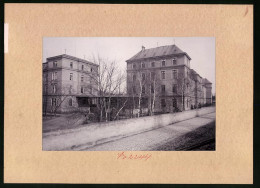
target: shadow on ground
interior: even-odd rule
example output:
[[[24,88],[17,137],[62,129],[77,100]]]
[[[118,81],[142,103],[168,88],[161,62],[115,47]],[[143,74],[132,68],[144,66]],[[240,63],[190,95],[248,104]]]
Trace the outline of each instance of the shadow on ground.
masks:
[[[187,148],[200,143],[206,140],[214,138],[215,140],[215,121],[196,129],[193,131],[181,136],[169,141],[169,142],[166,143],[153,149],[155,151],[171,151],[175,150],[176,151],[180,151],[184,149],[182,148]],[[215,149],[215,141],[214,143],[210,143],[196,148],[192,150],[203,151],[214,151]]]

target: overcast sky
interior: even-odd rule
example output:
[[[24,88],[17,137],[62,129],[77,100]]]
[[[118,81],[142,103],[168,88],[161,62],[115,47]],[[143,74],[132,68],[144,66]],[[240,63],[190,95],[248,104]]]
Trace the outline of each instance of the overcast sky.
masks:
[[[78,57],[83,59],[90,60],[91,56],[98,53],[101,57],[110,59],[111,60],[117,60],[118,64],[122,69],[126,69],[126,63],[125,61],[133,56],[141,50],[141,45],[145,46],[146,49],[155,47],[175,44],[177,46],[191,57],[190,68],[194,69],[198,73],[204,78],[207,78],[213,85],[212,92],[215,93],[215,37],[43,37],[43,62],[45,62],[48,57],[54,56],[67,53],[66,54]]]

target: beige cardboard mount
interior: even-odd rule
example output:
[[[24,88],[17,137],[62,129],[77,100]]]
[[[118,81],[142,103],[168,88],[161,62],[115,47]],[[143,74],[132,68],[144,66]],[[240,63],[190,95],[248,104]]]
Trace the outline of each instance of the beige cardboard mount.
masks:
[[[253,31],[253,5],[130,5],[74,4],[5,4],[5,23],[8,23],[8,53],[5,53],[5,71],[4,156],[4,182],[9,183],[139,183],[218,184],[253,184]],[[170,37],[216,37],[216,151],[180,152],[175,151],[163,152],[148,152],[153,156],[147,161],[116,160],[118,152],[89,152],[63,151],[59,152],[47,151],[42,151],[42,37],[67,37],[85,37]],[[140,154],[145,153],[140,151],[133,153]]]

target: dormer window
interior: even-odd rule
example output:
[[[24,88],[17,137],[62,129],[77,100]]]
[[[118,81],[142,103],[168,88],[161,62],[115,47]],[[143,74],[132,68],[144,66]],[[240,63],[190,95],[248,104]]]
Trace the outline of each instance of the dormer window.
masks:
[[[70,62],[70,68],[73,68],[73,62]]]
[[[57,67],[57,61],[54,61],[53,63],[53,67]]]
[[[141,64],[142,69],[143,68],[145,68],[145,63],[143,61]]]
[[[164,68],[165,64],[165,60],[162,61],[162,65]]]

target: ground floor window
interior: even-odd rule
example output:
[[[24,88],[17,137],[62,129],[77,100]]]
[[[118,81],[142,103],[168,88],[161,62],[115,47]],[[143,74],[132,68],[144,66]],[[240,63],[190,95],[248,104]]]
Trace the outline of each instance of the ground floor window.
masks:
[[[72,106],[72,99],[70,97],[69,102],[69,106]]]
[[[56,98],[51,98],[51,105],[53,106],[57,106],[57,102]]]
[[[177,105],[177,100],[175,99],[176,98],[172,99],[173,108],[174,106],[176,109]]]
[[[165,99],[161,99],[161,107],[166,107],[166,103]]]

